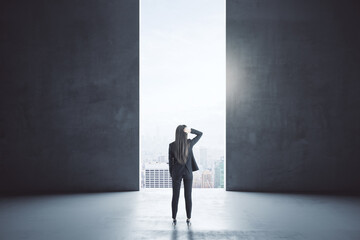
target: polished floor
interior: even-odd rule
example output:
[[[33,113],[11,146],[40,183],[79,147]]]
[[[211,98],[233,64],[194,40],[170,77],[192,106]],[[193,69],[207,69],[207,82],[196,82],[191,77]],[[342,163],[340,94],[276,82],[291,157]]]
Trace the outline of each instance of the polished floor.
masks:
[[[184,196],[182,187],[179,204],[178,221],[176,228],[171,225],[171,189],[148,189],[131,192],[79,194],[51,195],[16,197],[0,197],[0,239],[4,240],[21,239],[47,240],[68,239],[85,240],[99,239],[103,240],[112,239],[263,239],[267,240],[278,239],[318,239],[335,240],[360,239],[360,197],[267,193],[232,192],[221,189],[193,189],[193,200],[192,225],[188,228],[185,222],[186,217]]]

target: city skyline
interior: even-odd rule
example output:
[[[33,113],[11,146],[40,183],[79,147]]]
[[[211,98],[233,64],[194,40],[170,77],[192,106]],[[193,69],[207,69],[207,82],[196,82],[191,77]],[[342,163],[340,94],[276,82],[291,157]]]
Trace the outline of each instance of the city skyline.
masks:
[[[224,158],[223,154],[218,157],[208,154],[208,148],[201,146],[193,149],[196,160],[199,167],[198,171],[193,172],[193,188],[224,188]],[[169,171],[169,164],[168,155],[159,155],[151,151],[142,154],[142,159],[140,169],[141,182],[140,184],[141,188],[167,188],[172,187],[171,179]]]

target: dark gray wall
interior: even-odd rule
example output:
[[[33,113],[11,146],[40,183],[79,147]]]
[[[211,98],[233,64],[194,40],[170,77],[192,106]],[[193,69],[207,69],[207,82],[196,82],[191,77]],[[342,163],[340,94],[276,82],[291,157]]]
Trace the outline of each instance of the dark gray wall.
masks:
[[[227,0],[227,71],[226,162],[226,190],[261,191],[356,192],[360,191],[360,43],[360,8],[356,1],[348,1],[240,0]]]
[[[21,1],[1,1],[0,6],[0,112],[0,193],[27,193],[42,192],[139,190],[139,18],[138,1],[128,0],[111,0]]]

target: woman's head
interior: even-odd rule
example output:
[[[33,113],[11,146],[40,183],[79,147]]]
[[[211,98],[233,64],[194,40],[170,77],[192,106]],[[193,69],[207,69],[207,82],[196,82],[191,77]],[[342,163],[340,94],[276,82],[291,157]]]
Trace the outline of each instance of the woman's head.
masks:
[[[187,141],[188,133],[183,130],[186,128],[186,125],[180,125],[178,126],[177,126],[175,134],[175,157],[180,164],[185,164],[187,160],[188,153],[188,149],[189,145]]]
[[[178,139],[187,139],[187,134],[188,136],[187,132],[184,131],[184,130],[186,127],[186,125],[178,125],[176,129],[176,135],[175,137],[176,141]]]

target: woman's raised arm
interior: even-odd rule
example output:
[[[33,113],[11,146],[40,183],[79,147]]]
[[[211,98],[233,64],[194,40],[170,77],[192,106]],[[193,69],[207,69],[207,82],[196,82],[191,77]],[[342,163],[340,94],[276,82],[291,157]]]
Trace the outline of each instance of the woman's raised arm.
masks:
[[[191,128],[190,130],[191,130],[190,132],[197,135],[198,136],[194,137],[191,141],[192,145],[195,145],[199,140],[203,134],[201,131]]]

